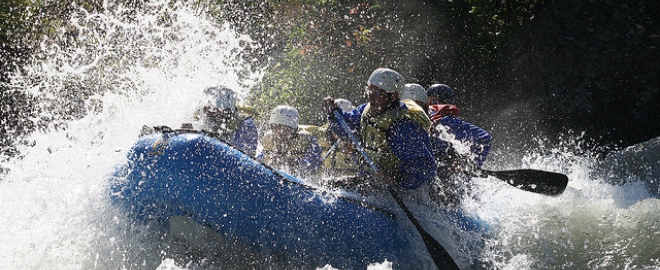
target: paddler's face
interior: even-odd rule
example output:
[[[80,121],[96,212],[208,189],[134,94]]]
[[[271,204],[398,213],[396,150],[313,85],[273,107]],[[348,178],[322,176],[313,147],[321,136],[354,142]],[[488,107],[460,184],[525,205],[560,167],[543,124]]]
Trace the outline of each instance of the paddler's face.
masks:
[[[383,110],[388,107],[391,99],[391,95],[384,90],[372,84],[371,84],[367,86],[366,85],[365,90],[366,98],[370,105],[373,110],[379,111]]]
[[[428,106],[435,105],[445,104],[445,102],[440,98],[432,96],[428,96],[428,103],[427,101]]]
[[[272,124],[271,123],[270,128],[273,134],[273,137],[276,141],[281,142],[287,142],[296,132],[296,130],[291,127],[284,125],[276,124]]]
[[[223,110],[207,105],[202,108],[202,114],[205,125],[208,125],[209,128],[214,129],[222,128],[227,121],[232,118],[232,113],[231,109]]]
[[[217,121],[221,119],[225,119],[230,118],[232,114],[232,110],[230,109],[222,110],[212,106],[208,105],[203,107],[203,112],[205,117],[208,119]]]

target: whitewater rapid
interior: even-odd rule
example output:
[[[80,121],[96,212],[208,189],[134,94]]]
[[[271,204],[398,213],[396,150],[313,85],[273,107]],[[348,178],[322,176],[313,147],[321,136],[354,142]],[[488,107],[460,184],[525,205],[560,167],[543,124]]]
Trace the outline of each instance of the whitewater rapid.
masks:
[[[82,12],[71,20],[92,49],[50,47],[44,58],[25,67],[27,72],[14,76],[12,87],[40,96],[44,108],[65,103],[66,80],[100,81],[85,105],[91,109],[82,118],[70,121],[66,127],[36,132],[25,140],[31,143],[19,147],[21,155],[1,164],[8,172],[0,181],[0,269],[167,269],[222,268],[216,265],[200,263],[181,264],[155,232],[125,219],[108,201],[107,180],[135,141],[142,125],[167,125],[176,127],[185,122],[194,122],[192,116],[204,88],[210,85],[222,83],[240,91],[241,97],[247,97],[249,90],[262,77],[259,72],[248,72],[242,54],[244,42],[250,42],[249,37],[236,34],[227,24],[214,24],[184,4],[173,10],[164,3],[156,3],[137,20],[129,20],[121,16],[123,7],[109,5],[103,13],[93,14]],[[570,180],[566,192],[556,198],[518,190],[495,179],[476,179],[476,196],[467,200],[466,207],[493,225],[492,235],[484,241],[483,260],[489,268],[510,269],[659,269],[660,265],[660,204],[656,187],[660,176],[657,153],[660,142],[656,140],[602,161],[589,156],[574,156],[570,138],[566,138],[567,143],[562,146],[518,149],[519,155],[508,155],[513,150],[495,148],[484,167],[496,170],[529,168],[566,173]],[[131,56],[122,65],[107,63],[121,52]],[[173,14],[171,23],[166,25],[156,23],[163,13]],[[374,262],[372,269],[389,269],[388,262]]]

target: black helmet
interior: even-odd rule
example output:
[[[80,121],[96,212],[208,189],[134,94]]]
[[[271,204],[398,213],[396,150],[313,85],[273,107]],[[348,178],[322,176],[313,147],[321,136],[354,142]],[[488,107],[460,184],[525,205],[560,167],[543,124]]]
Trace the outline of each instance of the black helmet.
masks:
[[[454,101],[455,97],[454,92],[452,88],[444,84],[435,84],[428,87],[427,92],[427,96],[430,97],[434,97],[440,99],[445,103],[450,104],[454,104]]]

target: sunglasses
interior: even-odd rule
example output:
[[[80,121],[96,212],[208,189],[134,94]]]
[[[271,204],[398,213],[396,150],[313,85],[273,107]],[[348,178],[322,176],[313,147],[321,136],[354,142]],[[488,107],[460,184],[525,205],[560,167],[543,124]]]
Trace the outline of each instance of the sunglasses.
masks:
[[[364,91],[365,89],[365,94],[366,94],[374,93],[381,96],[385,96],[389,93],[387,92],[381,88],[378,87],[374,85],[367,85],[369,86],[365,86]]]
[[[231,110],[221,110],[212,106],[211,106],[208,105],[203,107],[203,111],[206,116],[211,118],[215,117],[219,117],[224,116],[231,114]]]

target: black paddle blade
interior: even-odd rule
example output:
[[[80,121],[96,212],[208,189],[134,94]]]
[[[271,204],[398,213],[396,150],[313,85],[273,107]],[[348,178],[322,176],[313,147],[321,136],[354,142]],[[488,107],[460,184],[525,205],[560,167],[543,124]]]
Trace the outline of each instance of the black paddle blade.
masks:
[[[434,263],[439,270],[460,270],[457,264],[452,258],[446,249],[425,230],[406,206],[401,197],[399,193],[391,187],[387,187],[389,191],[402,209],[408,218],[415,227],[421,236],[424,243]]]
[[[519,169],[521,170],[497,171],[482,170],[482,172],[495,177],[519,189],[546,195],[557,196],[563,193],[567,186],[568,182],[568,177],[563,174],[552,172],[528,169]]]
[[[451,257],[451,256],[429,233],[424,230],[418,230],[421,236],[434,263],[439,270],[460,270],[459,266],[456,263]],[[416,228],[419,224],[415,224]]]

